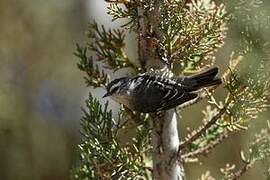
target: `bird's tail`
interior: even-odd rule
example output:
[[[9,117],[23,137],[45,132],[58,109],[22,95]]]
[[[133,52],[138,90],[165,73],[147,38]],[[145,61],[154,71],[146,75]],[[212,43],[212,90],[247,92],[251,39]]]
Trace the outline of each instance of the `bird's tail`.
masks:
[[[216,76],[218,72],[218,68],[216,66],[205,71],[198,74],[197,74],[190,76],[186,76],[184,79],[183,78],[181,83],[185,86],[184,87],[191,91],[195,91],[200,89],[201,88],[218,85],[222,83],[221,79],[217,77]]]

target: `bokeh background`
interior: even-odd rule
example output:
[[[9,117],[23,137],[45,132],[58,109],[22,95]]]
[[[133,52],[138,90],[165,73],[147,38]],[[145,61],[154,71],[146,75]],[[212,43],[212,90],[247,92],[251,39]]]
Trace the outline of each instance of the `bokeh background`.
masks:
[[[105,3],[101,0],[49,0],[45,1],[37,0],[0,0],[0,102],[0,180],[36,180],[43,179],[54,180],[68,179],[70,169],[77,161],[76,146],[80,142],[79,125],[81,112],[80,107],[84,105],[84,100],[91,89],[84,86],[83,75],[76,66],[76,58],[73,54],[76,42],[86,43],[85,34],[88,22],[94,19],[107,27],[118,27],[117,23],[112,24],[105,11]],[[245,148],[247,143],[252,139],[252,135],[266,125],[266,119],[270,114],[268,111],[251,124],[251,131],[241,133],[228,139],[198,165],[187,165],[187,173],[191,180],[196,179],[209,169],[214,177],[220,177],[219,170],[227,163],[235,163],[241,165],[239,151]],[[186,127],[197,127],[203,116],[201,112],[207,102],[203,101],[184,110],[180,128],[183,137]],[[233,51],[232,46],[238,39],[232,37],[226,40],[225,46],[217,55],[217,64],[225,71],[229,55]],[[263,166],[259,164],[245,175],[242,179],[263,179]],[[134,41],[128,50],[131,55],[135,52]],[[265,31],[261,36],[270,37],[270,32]],[[219,88],[217,93],[220,98],[224,95]],[[94,91],[99,96],[103,90],[99,89]],[[133,41],[131,37],[127,42]],[[266,6],[270,7],[266,0]]]

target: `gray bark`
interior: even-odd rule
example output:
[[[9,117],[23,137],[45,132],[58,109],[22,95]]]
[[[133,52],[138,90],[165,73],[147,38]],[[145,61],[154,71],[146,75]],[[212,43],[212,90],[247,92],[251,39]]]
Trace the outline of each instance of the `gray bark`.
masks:
[[[169,110],[155,117],[153,124],[152,140],[153,152],[153,179],[158,180],[184,180],[185,178],[184,168],[183,167],[176,155],[178,151],[179,145],[179,140],[176,114],[174,110]]]
[[[178,157],[177,157],[179,145],[180,144],[179,140],[176,114],[174,110],[170,110],[168,111],[153,115],[152,148],[153,146],[153,180],[184,180],[185,175],[183,166],[180,162]],[[149,12],[144,12],[143,8],[139,7],[138,12],[139,17],[138,28],[139,35],[138,40],[139,59],[143,67],[147,70],[151,68],[156,69],[162,69],[167,65],[161,61],[160,56],[156,54],[155,47],[153,47],[154,41],[160,42],[162,39],[162,34],[159,28],[160,20],[160,8],[164,0],[153,0],[153,10]],[[146,37],[149,33],[149,24],[153,30],[151,39]],[[145,16],[145,13],[150,13],[148,20]]]

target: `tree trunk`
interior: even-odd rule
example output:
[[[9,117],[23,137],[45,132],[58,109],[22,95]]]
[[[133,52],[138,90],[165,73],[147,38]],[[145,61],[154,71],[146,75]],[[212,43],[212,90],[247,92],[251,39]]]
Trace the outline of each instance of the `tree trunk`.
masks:
[[[184,171],[183,166],[176,157],[178,151],[179,145],[179,139],[177,125],[177,121],[176,114],[173,109],[168,111],[158,114],[153,121],[152,143],[153,149],[153,180],[184,180],[185,175]]]
[[[153,153],[153,180],[184,180],[185,175],[183,167],[179,160],[176,156],[178,151],[179,145],[179,138],[178,134],[176,113],[172,110],[162,112],[154,115],[152,119],[153,121],[152,141]],[[159,28],[160,21],[161,17],[160,12],[160,7],[162,6],[163,0],[153,0],[153,9],[149,12],[145,12],[142,3],[138,10],[138,16],[140,17],[138,23],[138,41],[139,59],[143,69],[148,70],[151,68],[156,69],[162,69],[167,65],[160,58],[160,54],[157,54],[157,48],[160,48],[155,46],[155,42],[161,42],[163,37],[162,33]],[[145,13],[149,13],[147,18]]]

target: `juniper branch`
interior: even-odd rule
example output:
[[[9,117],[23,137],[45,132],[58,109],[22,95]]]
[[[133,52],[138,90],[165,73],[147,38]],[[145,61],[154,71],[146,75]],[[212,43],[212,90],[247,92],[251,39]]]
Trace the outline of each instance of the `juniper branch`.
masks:
[[[234,173],[232,179],[230,180],[237,180],[238,179],[251,168],[252,168],[255,162],[256,161],[252,161],[250,162],[245,164],[241,169]]]
[[[102,70],[97,66],[99,65],[94,65],[93,59],[90,55],[90,58],[87,53],[87,47],[83,47],[78,44],[76,44],[76,52],[73,54],[79,58],[79,63],[78,61],[77,65],[80,70],[85,72],[87,76],[84,77],[87,86],[91,86],[95,88],[98,87],[104,87],[106,84],[109,78],[109,76]]]
[[[139,71],[139,68],[132,62],[130,60],[125,52],[124,47],[125,49],[125,34],[123,30],[117,29],[113,29],[106,30],[104,26],[99,27],[97,23],[93,22],[94,23],[90,23],[89,28],[88,37],[93,41],[88,44],[90,50],[92,50],[96,55],[96,61],[100,61],[104,64],[105,68],[117,70],[123,68],[130,67],[134,69],[135,71]]]
[[[225,139],[229,137],[228,131],[226,129],[224,132],[218,135],[219,136],[214,139],[216,140],[213,140],[210,142],[205,146],[194,151],[186,153],[186,154],[181,155],[181,160],[182,158],[185,162],[186,159],[195,158],[199,156],[200,155],[206,155],[213,149],[218,145],[223,142],[224,142]]]
[[[226,105],[221,109],[220,109],[218,113],[214,116],[207,122],[202,126],[199,127],[198,130],[195,130],[194,133],[186,138],[185,137],[185,141],[180,144],[179,149],[181,149],[185,148],[198,138],[206,132],[210,127],[216,123],[219,118],[221,118],[221,117],[226,111],[227,106]]]
[[[81,122],[82,129],[82,133],[84,137],[83,142],[79,145],[81,165],[76,170],[73,175],[73,179],[81,179],[85,178],[89,179],[93,178],[104,179],[118,179],[122,178],[127,179],[144,179],[148,177],[147,173],[148,169],[143,160],[140,149],[145,141],[145,133],[141,130],[137,139],[133,147],[123,146],[118,142],[118,132],[122,127],[120,120],[116,121],[112,118],[112,111],[108,109],[108,103],[106,103],[104,107],[95,99],[90,94],[89,98],[86,102],[86,108],[83,109],[84,115]],[[123,119],[121,115],[118,118]]]

